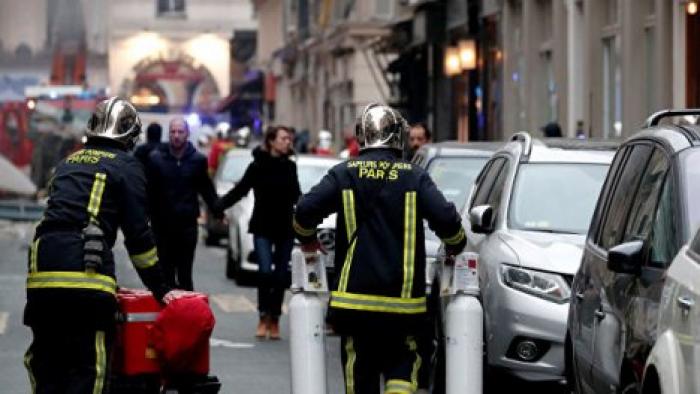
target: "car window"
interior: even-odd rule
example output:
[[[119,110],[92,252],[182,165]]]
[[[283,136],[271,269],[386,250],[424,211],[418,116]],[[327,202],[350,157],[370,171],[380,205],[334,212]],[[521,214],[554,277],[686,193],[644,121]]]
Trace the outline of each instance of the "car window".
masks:
[[[669,160],[661,149],[655,149],[651,157],[644,174],[641,179],[639,189],[633,201],[623,240],[625,242],[636,240],[646,240],[651,232],[652,227],[663,184],[669,169]]]
[[[298,178],[302,194],[307,193],[314,186],[320,182],[323,177],[336,163],[332,162],[306,163],[300,160],[297,164],[297,170]]]
[[[487,200],[487,204],[491,206],[495,215],[497,216],[499,211],[502,194],[505,186],[508,175],[508,171],[507,160],[503,166],[501,170],[498,174]]]
[[[672,186],[671,177],[667,177],[667,181],[664,183],[663,190],[657,211],[655,216],[650,244],[649,262],[650,266],[663,267],[669,264],[673,259],[680,248],[678,240],[678,230],[676,224],[675,200]]]
[[[595,210],[593,219],[591,224],[592,228],[590,230],[590,238],[594,240],[598,240],[601,233],[605,214],[607,208],[610,203],[610,197],[614,188],[614,183],[617,179],[617,175],[620,170],[620,168],[626,159],[629,151],[629,147],[623,147],[616,153],[609,170]]]
[[[229,182],[238,182],[242,177],[246,169],[252,160],[252,155],[228,155],[223,165],[220,169],[219,179]]]
[[[486,162],[488,158],[476,157],[439,157],[432,160],[429,164],[427,170],[432,179],[448,201],[453,202],[457,209],[461,211],[464,205],[476,177]]]
[[[700,148],[691,148],[682,153],[682,159],[680,160],[682,176],[682,181],[684,193],[685,217],[685,224],[688,238],[690,238],[700,226]]]
[[[695,254],[696,259],[699,263],[700,261],[700,231],[698,231],[690,245],[690,251]]]
[[[524,163],[519,168],[513,189],[509,211],[509,227],[514,229],[545,232],[583,234],[587,232],[599,193],[606,176],[608,166],[604,164],[582,163]]]
[[[625,162],[621,173],[617,180],[607,209],[599,244],[603,248],[607,249],[620,243],[625,227],[626,220],[633,197],[636,193],[642,173],[644,172],[652,150],[651,146],[647,145],[639,144],[632,146],[632,149]]]
[[[472,203],[470,209],[474,207],[474,206],[483,205],[487,203],[490,192],[498,175],[503,168],[506,161],[504,158],[497,158],[492,160],[488,168],[485,168],[478,180],[478,183],[475,195]]]

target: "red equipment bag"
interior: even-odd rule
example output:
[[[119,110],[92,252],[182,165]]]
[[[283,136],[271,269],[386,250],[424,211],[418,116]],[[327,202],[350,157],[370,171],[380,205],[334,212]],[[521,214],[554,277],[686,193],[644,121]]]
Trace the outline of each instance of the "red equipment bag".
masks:
[[[209,340],[215,321],[205,294],[196,293],[192,296],[175,300],[164,307],[155,299],[149,291],[121,289],[117,294],[122,323],[118,325],[116,335],[114,369],[115,373],[126,376],[147,374],[180,373],[206,375],[209,371]]]
[[[215,318],[208,304],[208,300],[205,294],[195,293],[197,294],[173,300],[160,313],[155,323],[152,333],[153,345],[159,357],[163,371],[166,375],[179,374],[193,374],[206,375],[209,371],[209,340],[215,324]]]

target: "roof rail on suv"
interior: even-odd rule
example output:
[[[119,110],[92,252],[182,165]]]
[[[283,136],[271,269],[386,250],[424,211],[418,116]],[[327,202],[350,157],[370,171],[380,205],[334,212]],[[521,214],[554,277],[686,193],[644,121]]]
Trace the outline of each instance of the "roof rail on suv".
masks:
[[[647,118],[645,125],[646,128],[657,126],[663,118],[676,116],[691,115],[700,116],[700,107],[695,109],[677,109],[679,110],[668,109],[659,111],[653,114]]]
[[[523,147],[523,156],[530,156],[532,148],[532,138],[528,132],[524,131],[520,131],[513,134],[510,141],[518,141],[522,143]]]

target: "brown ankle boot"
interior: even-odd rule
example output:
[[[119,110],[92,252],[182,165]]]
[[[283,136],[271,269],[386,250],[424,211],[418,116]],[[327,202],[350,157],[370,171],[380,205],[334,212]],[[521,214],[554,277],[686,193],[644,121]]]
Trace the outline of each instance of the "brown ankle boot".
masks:
[[[281,339],[279,325],[279,319],[277,318],[272,318],[270,323],[269,330],[269,338],[273,340],[277,340]]]
[[[258,323],[255,336],[257,338],[262,339],[266,338],[267,335],[269,330],[269,318],[265,317],[260,317],[259,323]]]

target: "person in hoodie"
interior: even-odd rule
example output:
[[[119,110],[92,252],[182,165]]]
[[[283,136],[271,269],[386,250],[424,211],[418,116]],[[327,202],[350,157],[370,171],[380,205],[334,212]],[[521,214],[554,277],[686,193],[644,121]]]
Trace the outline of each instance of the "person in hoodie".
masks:
[[[140,161],[145,168],[146,168],[148,157],[150,153],[160,145],[162,136],[162,129],[161,125],[155,122],[151,122],[148,126],[146,130],[146,143],[137,146],[134,152],[134,156]]]
[[[151,220],[155,235],[160,260],[166,262],[164,269],[167,280],[172,287],[192,291],[194,287],[192,276],[193,259],[198,235],[198,226],[197,219],[200,213],[199,194],[217,218],[223,218],[222,212],[214,208],[217,198],[215,189],[207,171],[207,158],[196,150],[188,140],[190,132],[187,122],[182,118],[174,118],[169,125],[169,143],[160,145],[150,153],[146,164]]]
[[[248,167],[240,181],[224,196],[218,202],[217,209],[222,210],[233,205],[253,189],[255,202],[249,226],[249,232],[253,234],[255,252],[258,259],[260,278],[258,289],[258,307],[260,317],[255,336],[261,338],[280,339],[279,321],[286,283],[288,264],[292,253],[294,235],[292,227],[292,221],[294,206],[301,194],[296,165],[290,158],[292,151],[292,133],[290,129],[282,126],[271,126],[265,132],[263,145],[254,149],[252,153],[254,159]],[[275,272],[271,271],[274,264]]]

